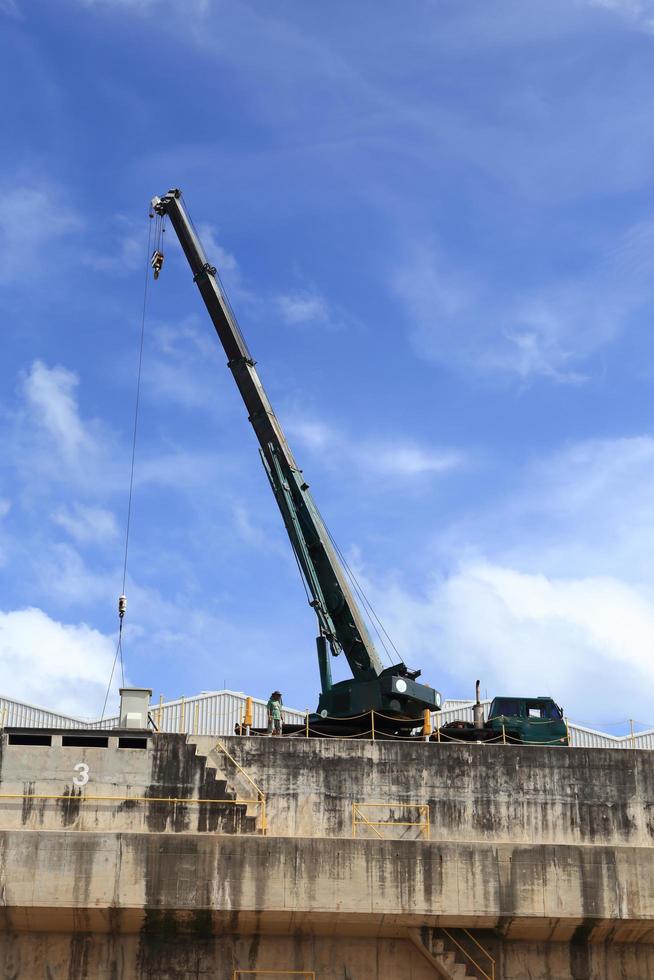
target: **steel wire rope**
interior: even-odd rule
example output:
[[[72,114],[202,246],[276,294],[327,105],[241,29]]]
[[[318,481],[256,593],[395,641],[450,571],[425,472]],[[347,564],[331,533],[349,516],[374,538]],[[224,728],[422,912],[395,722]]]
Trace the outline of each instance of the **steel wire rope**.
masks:
[[[379,626],[397,655],[404,664],[403,659],[357,580],[340,550],[319,511],[316,507],[320,519],[332,544],[336,551],[356,592],[364,606],[364,610],[378,637],[388,660],[392,666],[393,661],[379,628],[375,625],[375,621]],[[251,360],[253,359],[239,325],[237,317],[229,299],[228,293],[217,270],[215,275],[222,297],[231,316],[243,346]],[[200,241],[197,230],[191,215],[187,211],[189,221],[198,241]],[[307,590],[302,570],[296,554],[295,559],[298,565],[306,592]]]
[[[226,289],[223,283],[217,268],[214,275],[220,290],[221,296],[231,316],[236,331],[249,360],[254,361],[246,341],[242,332],[235,312],[232,306]],[[201,241],[191,215],[187,210],[187,214],[189,222],[197,240],[201,245]],[[207,260],[210,258],[204,253]],[[183,195],[180,196],[183,202]],[[201,246],[203,253],[204,248]]]
[[[390,664],[394,663],[385,642],[380,633],[380,629],[388,640],[391,646],[402,663],[405,663],[403,658],[384,626],[350,566],[321,515],[320,519],[335,550],[344,567],[347,574],[364,606],[364,611],[373,625],[373,629],[379,638]]]
[[[404,663],[402,656],[384,626],[354,573],[328,527],[320,515],[322,523],[326,530],[329,538],[338,556],[343,564],[347,574],[354,586],[355,590],[364,604],[364,608],[370,620],[372,616],[379,626],[378,630],[373,621],[373,626],[391,663],[393,663],[385,643],[379,632],[379,629],[384,633],[390,644],[402,663]]]
[[[364,607],[364,612],[369,620],[379,640],[389,662],[392,666],[393,661],[380,630],[380,628],[402,663],[405,662],[375,611],[335,541],[317,507],[315,508],[330,540],[344,566],[347,575]],[[215,277],[225,304],[233,320],[234,326],[244,347],[250,359],[253,359],[241,330],[237,317],[229,299],[228,293],[217,270]],[[200,241],[197,230],[191,215],[187,212],[189,221],[198,242]],[[297,554],[295,560],[298,565],[305,589],[307,593],[304,577]]]
[[[125,591],[132,508],[135,461],[140,400],[144,338],[148,293],[150,252],[152,244],[152,217],[150,213],[148,225],[148,238],[145,267],[138,362],[132,441],[129,486],[122,578],[122,596]],[[101,715],[101,722],[104,717],[118,658],[120,655],[121,680],[123,688],[125,683],[124,672],[124,663],[122,646],[123,614],[119,618],[119,629],[116,649]],[[155,228],[155,242],[158,233],[160,237],[163,232],[163,222],[160,231]]]
[[[346,574],[356,593],[363,606],[363,611],[380,642],[388,661],[392,666],[392,659],[382,636],[371,616],[367,607],[370,604],[334,538],[326,522],[314,501],[313,504],[320,521],[338,557],[342,563]],[[396,649],[389,636],[388,638],[395,650]]]

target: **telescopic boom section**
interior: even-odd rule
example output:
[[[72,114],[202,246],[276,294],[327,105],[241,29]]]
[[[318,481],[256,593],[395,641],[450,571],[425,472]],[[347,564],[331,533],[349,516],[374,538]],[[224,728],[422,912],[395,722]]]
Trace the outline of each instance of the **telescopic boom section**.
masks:
[[[259,378],[255,365],[214,267],[210,265],[183,203],[180,191],[175,189],[152,201],[153,212],[170,219],[227,357],[228,364],[245,405],[260,447],[260,454],[307,588],[320,626],[317,641],[322,691],[318,708],[322,715],[347,717],[372,710],[418,719],[424,710],[440,708],[440,695],[433,688],[415,681],[421,671],[410,671],[403,662],[383,668],[326,527],[313,501],[302,472],[298,467]],[[354,679],[332,683],[328,647],[334,655],[344,652]],[[155,275],[161,267],[162,255],[158,255]]]
[[[334,654],[343,650],[355,678],[369,681],[382,673],[383,668],[322,520],[262,385],[253,360],[214,268],[209,263],[186,210],[179,191],[173,190],[163,197],[152,200],[155,213],[168,216],[179,240],[228,360],[228,364],[245,405],[260,447],[262,458],[296,556],[311,595],[311,603],[317,614],[321,635],[326,638]]]

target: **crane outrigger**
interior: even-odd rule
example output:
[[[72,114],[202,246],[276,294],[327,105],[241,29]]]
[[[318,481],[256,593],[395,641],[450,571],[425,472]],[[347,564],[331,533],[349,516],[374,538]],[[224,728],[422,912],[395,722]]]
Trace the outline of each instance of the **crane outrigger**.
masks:
[[[173,189],[152,200],[153,213],[163,218],[168,217],[181,245],[207,310],[226,354],[228,364],[242,398],[259,444],[260,455],[318,621],[317,649],[321,686],[316,723],[326,725],[328,719],[351,720],[373,710],[390,719],[390,729],[420,724],[425,710],[439,710],[441,695],[430,686],[417,682],[421,670],[411,670],[402,661],[384,669],[327,528],[315,504],[302,471],[298,466],[260,380],[255,364],[214,266],[210,264],[187,212],[179,189]],[[353,677],[336,683],[332,682],[330,656],[344,653]],[[153,255],[152,265],[157,279],[163,260],[163,254],[158,250]]]

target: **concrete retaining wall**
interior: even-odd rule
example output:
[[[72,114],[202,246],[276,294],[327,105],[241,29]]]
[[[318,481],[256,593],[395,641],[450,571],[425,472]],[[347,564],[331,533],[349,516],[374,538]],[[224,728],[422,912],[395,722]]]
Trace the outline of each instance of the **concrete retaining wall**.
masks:
[[[351,803],[367,801],[410,801],[430,804],[431,837],[435,840],[573,844],[625,844],[650,847],[654,842],[654,754],[643,751],[617,752],[605,749],[573,749],[532,746],[475,745],[309,739],[289,740],[229,737],[222,740],[232,755],[266,792],[271,832],[305,835],[351,835]],[[198,752],[210,752],[216,740],[197,738]],[[224,772],[235,772],[223,760]]]
[[[315,969],[317,980],[417,980],[437,975],[430,963],[408,939],[410,929],[437,935],[441,926],[477,930],[498,961],[497,980],[641,980],[654,974],[654,770],[650,752],[329,740],[223,739],[228,755],[214,740],[161,734],[144,749],[120,749],[113,738],[107,748],[8,745],[5,736],[0,755],[0,794],[18,794],[19,800],[0,796],[0,976],[12,980],[146,980],[232,979],[234,968]],[[245,773],[265,792],[270,836],[261,836],[261,812],[251,805],[155,803],[153,798],[248,799],[257,795]],[[352,804],[379,802],[378,818],[396,825],[352,828]],[[422,826],[403,827],[404,803],[427,805],[430,817],[429,841]],[[104,796],[146,798],[142,804],[91,799]],[[74,781],[81,773],[89,776],[81,787]]]

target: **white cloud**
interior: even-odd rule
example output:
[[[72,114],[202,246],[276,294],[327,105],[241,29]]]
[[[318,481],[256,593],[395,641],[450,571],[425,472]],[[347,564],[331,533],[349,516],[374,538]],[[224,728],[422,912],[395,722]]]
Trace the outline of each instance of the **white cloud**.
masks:
[[[140,232],[133,222],[121,215],[116,215],[103,236],[103,251],[89,251],[82,255],[82,260],[84,264],[98,271],[119,274],[126,274],[142,268],[146,258],[147,229],[143,228]]]
[[[526,571],[542,572],[555,577],[613,576],[640,589],[654,587],[654,498],[650,490],[654,483],[654,438],[644,435],[627,438],[581,441],[527,467],[521,484],[510,498],[487,514],[476,518],[473,527],[459,529],[482,548],[497,548],[497,530],[501,527],[502,545],[501,560]]]
[[[50,368],[40,361],[35,361],[24,381],[24,391],[27,403],[36,421],[52,439],[54,451],[71,460],[77,459],[83,450],[90,447],[92,441],[81,420],[75,392],[79,380],[77,375],[61,366]]]
[[[12,415],[13,427],[6,440],[7,457],[31,494],[46,492],[50,485],[71,486],[76,496],[84,493],[103,494],[125,493],[129,474],[129,446],[97,419],[83,418],[77,399],[78,376],[63,366],[50,367],[37,360],[22,381],[23,405]],[[135,486],[155,483],[185,490],[215,483],[218,465],[224,471],[234,463],[214,452],[177,450],[174,446],[163,452],[140,451],[135,470]]]
[[[540,377],[563,383],[578,383],[584,380],[583,368],[588,358],[614,341],[628,326],[630,316],[652,298],[654,275],[654,220],[647,220],[626,230],[621,237],[578,276],[559,280],[530,293],[520,289],[504,291],[482,280],[473,281],[465,269],[451,267],[432,242],[414,242],[408,248],[405,259],[391,280],[393,291],[405,306],[413,344],[419,356],[491,376],[504,375],[526,380]]]
[[[239,466],[233,457],[211,452],[181,450],[158,454],[139,460],[135,472],[135,485],[156,484],[182,490],[191,490],[196,491],[200,488],[220,487],[222,480],[227,478],[227,474],[236,471]]]
[[[582,441],[529,466],[520,485],[509,498],[435,533],[421,558],[424,570],[421,586],[408,588],[399,577],[377,577],[358,570],[375,607],[384,611],[384,624],[409,663],[422,667],[427,678],[448,696],[472,695],[475,677],[480,676],[489,693],[550,693],[579,721],[599,724],[631,718],[654,724],[650,693],[654,678],[654,473],[654,438],[640,437]]]
[[[451,696],[473,695],[475,677],[480,677],[490,694],[550,694],[580,721],[623,720],[629,716],[654,723],[649,692],[654,681],[654,602],[623,582],[610,577],[558,578],[523,573],[488,561],[464,562],[446,579],[434,582],[421,596],[395,588],[375,594],[376,605],[383,609],[386,627],[411,664],[420,664],[426,677],[437,687],[444,672],[454,678],[455,688],[444,693]]]
[[[52,516],[53,521],[64,529],[79,543],[102,542],[114,539],[119,531],[114,514],[110,511],[100,507],[88,506],[77,503],[71,507],[58,509]]]
[[[462,454],[450,451],[437,451],[419,446],[413,443],[399,441],[392,443],[367,444],[362,447],[362,463],[368,470],[384,476],[406,478],[444,473],[460,466],[464,460]]]
[[[431,476],[458,468],[465,463],[464,455],[457,451],[422,446],[412,440],[400,435],[382,440],[371,438],[355,440],[324,423],[305,417],[292,418],[287,427],[294,440],[308,449],[311,453],[318,454],[325,458],[325,450],[330,449],[329,459],[341,466],[345,461],[364,476],[386,478],[391,481],[406,480],[419,476]]]
[[[274,519],[274,527],[268,527],[255,521],[247,507],[241,502],[236,502],[233,506],[233,514],[235,526],[239,537],[248,545],[260,553],[272,553],[280,556],[285,563],[292,562],[291,554],[287,541],[280,538],[280,528],[275,515],[272,515]]]
[[[146,13],[159,7],[168,6],[176,12],[179,8],[175,0],[77,0],[81,5],[88,8],[103,8],[130,11],[138,13]],[[186,14],[190,11],[196,16],[206,14],[210,9],[212,0],[188,0],[184,7]]]
[[[187,318],[176,324],[158,324],[149,330],[152,348],[143,366],[143,377],[144,395],[151,399],[171,401],[188,408],[199,408],[214,411],[218,402],[224,412],[221,394],[228,389],[216,386],[216,374],[220,369],[221,377],[224,362],[220,357],[221,349],[210,322],[197,325],[195,318]]]
[[[2,694],[82,717],[93,717],[99,715],[109,680],[115,649],[115,640],[82,623],[75,625],[61,623],[51,618],[40,608],[27,608],[0,613],[0,670],[2,674]],[[114,677],[112,708],[115,701],[119,678]]]
[[[188,317],[175,324],[163,323],[158,324],[150,330],[154,345],[158,352],[172,358],[176,361],[192,352],[196,358],[203,360],[215,353],[219,348],[210,323],[203,322],[199,325],[195,317]]]
[[[236,279],[240,274],[238,264],[234,256],[221,245],[216,236],[216,229],[208,223],[200,223],[198,227],[198,234],[210,263],[216,266],[221,279],[226,283],[230,281],[234,284]]]
[[[54,241],[80,228],[82,223],[78,215],[62,201],[62,194],[59,189],[42,184],[6,187],[3,196],[3,210],[0,222],[0,283],[9,283],[22,277],[37,266],[45,267],[51,261],[52,251],[45,253],[46,248]]]
[[[88,609],[95,603],[113,604],[117,592],[118,570],[113,574],[100,572],[88,565],[74,547],[66,543],[55,543],[44,549],[33,563],[32,573],[38,594],[46,597],[64,608],[79,608]]]
[[[297,417],[291,418],[287,424],[288,431],[311,452],[317,453],[341,443],[342,437],[326,424],[319,421],[310,419],[305,416],[301,418]]]
[[[0,0],[0,12],[18,19],[23,18],[16,0]]]
[[[102,7],[131,10],[139,12],[145,12],[167,1],[165,0],[79,0],[81,5],[88,8],[100,8]]]
[[[254,524],[246,507],[241,503],[236,503],[233,508],[233,512],[235,525],[239,534],[246,543],[258,549],[264,548],[267,543],[267,538],[262,528],[258,527]]]
[[[7,549],[8,534],[6,530],[7,526],[4,521],[11,509],[12,505],[12,501],[8,498],[4,497],[0,497],[0,567],[4,566],[8,559],[8,547]]]
[[[317,293],[307,292],[291,293],[278,296],[276,300],[276,304],[284,321],[292,325],[312,323],[326,324],[329,320],[329,309],[325,299]]]
[[[622,15],[636,22],[639,27],[648,32],[654,31],[654,0],[585,0],[591,7],[598,7]]]

